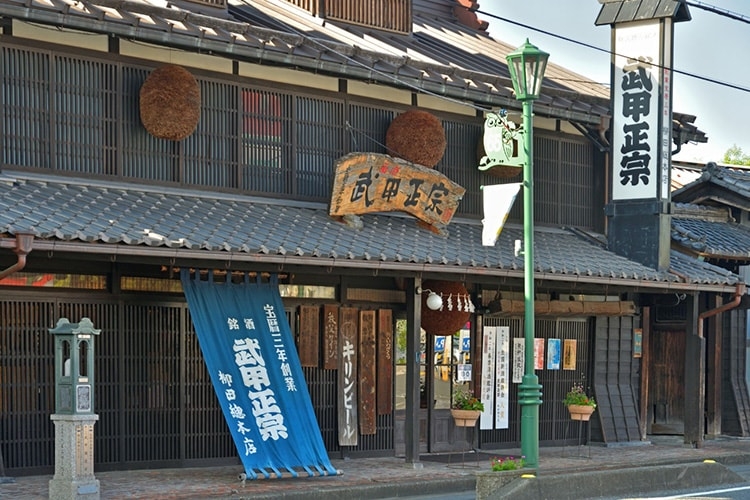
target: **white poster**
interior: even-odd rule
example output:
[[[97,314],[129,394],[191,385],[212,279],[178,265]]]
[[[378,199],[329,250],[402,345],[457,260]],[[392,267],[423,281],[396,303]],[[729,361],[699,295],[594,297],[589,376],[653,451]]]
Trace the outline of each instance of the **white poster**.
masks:
[[[457,364],[457,376],[456,378],[458,382],[471,382],[471,376],[472,364]]]
[[[494,408],[495,364],[497,327],[487,326],[483,326],[483,333],[482,355],[481,376],[481,393],[480,398],[484,406],[484,410],[481,414],[480,419],[480,429],[492,429],[494,412]]]
[[[507,429],[509,425],[508,411],[509,401],[509,362],[510,354],[509,345],[510,329],[506,326],[497,327],[496,354],[496,358],[495,419],[495,429]]]
[[[657,199],[661,179],[660,172],[661,161],[659,143],[665,134],[659,128],[659,118],[663,111],[659,108],[660,86],[660,69],[662,62],[660,55],[660,25],[658,19],[648,22],[614,26],[614,57],[612,139],[612,200]]]
[[[524,338],[513,338],[513,363],[512,382],[516,384],[522,383],[525,367],[525,347]]]

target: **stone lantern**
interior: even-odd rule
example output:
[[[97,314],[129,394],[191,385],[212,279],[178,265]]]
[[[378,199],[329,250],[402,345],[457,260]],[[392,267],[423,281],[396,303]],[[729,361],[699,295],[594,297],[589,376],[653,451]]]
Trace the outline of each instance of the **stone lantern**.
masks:
[[[99,481],[95,479],[93,471],[94,443],[94,425],[99,416],[94,413],[94,340],[101,330],[95,329],[90,319],[83,317],[79,323],[70,323],[67,318],[61,318],[55,327],[48,331],[55,336],[55,414],[50,416],[55,426],[55,474],[49,484],[49,498],[57,500],[77,499],[96,500],[100,498]]]

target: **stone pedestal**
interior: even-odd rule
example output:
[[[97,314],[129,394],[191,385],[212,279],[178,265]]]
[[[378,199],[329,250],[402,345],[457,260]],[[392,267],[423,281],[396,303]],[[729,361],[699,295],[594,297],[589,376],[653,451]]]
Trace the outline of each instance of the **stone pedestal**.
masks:
[[[55,426],[55,473],[49,484],[49,500],[100,500],[99,481],[95,479],[93,470],[94,454],[94,425],[98,418],[97,414],[81,415],[52,414],[51,418]]]

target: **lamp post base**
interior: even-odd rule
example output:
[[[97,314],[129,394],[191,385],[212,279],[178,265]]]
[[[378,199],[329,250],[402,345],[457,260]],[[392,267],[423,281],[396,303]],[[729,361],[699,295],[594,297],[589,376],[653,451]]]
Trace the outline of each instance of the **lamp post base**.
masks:
[[[525,461],[525,467],[530,468],[537,468],[539,460],[539,407],[542,403],[542,387],[538,382],[538,377],[534,374],[527,374],[523,377],[522,382],[519,386],[519,403],[521,407],[521,453]]]

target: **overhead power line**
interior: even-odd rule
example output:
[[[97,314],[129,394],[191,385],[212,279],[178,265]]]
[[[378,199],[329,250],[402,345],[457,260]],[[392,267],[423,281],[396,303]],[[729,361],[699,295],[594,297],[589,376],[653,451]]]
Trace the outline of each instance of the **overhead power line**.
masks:
[[[584,42],[539,28],[506,18],[481,10],[477,10],[476,13],[527,29],[558,39],[611,55],[618,55],[625,57],[621,54],[617,54],[610,50],[606,49]],[[750,88],[712,78],[681,70],[675,68],[671,68],[672,72],[710,83],[745,92],[750,93]],[[726,13],[716,9],[716,13],[722,15],[729,17],[729,14],[740,17],[742,21],[750,23],[750,19],[743,16],[726,11]],[[705,4],[701,6],[696,5],[696,7],[705,8],[710,7]],[[692,1],[688,1],[687,4],[692,4]],[[656,66],[663,68],[665,66]]]
[[[750,24],[750,17],[740,14],[696,0],[687,0],[685,3],[690,6],[698,8],[720,15],[749,24]]]

